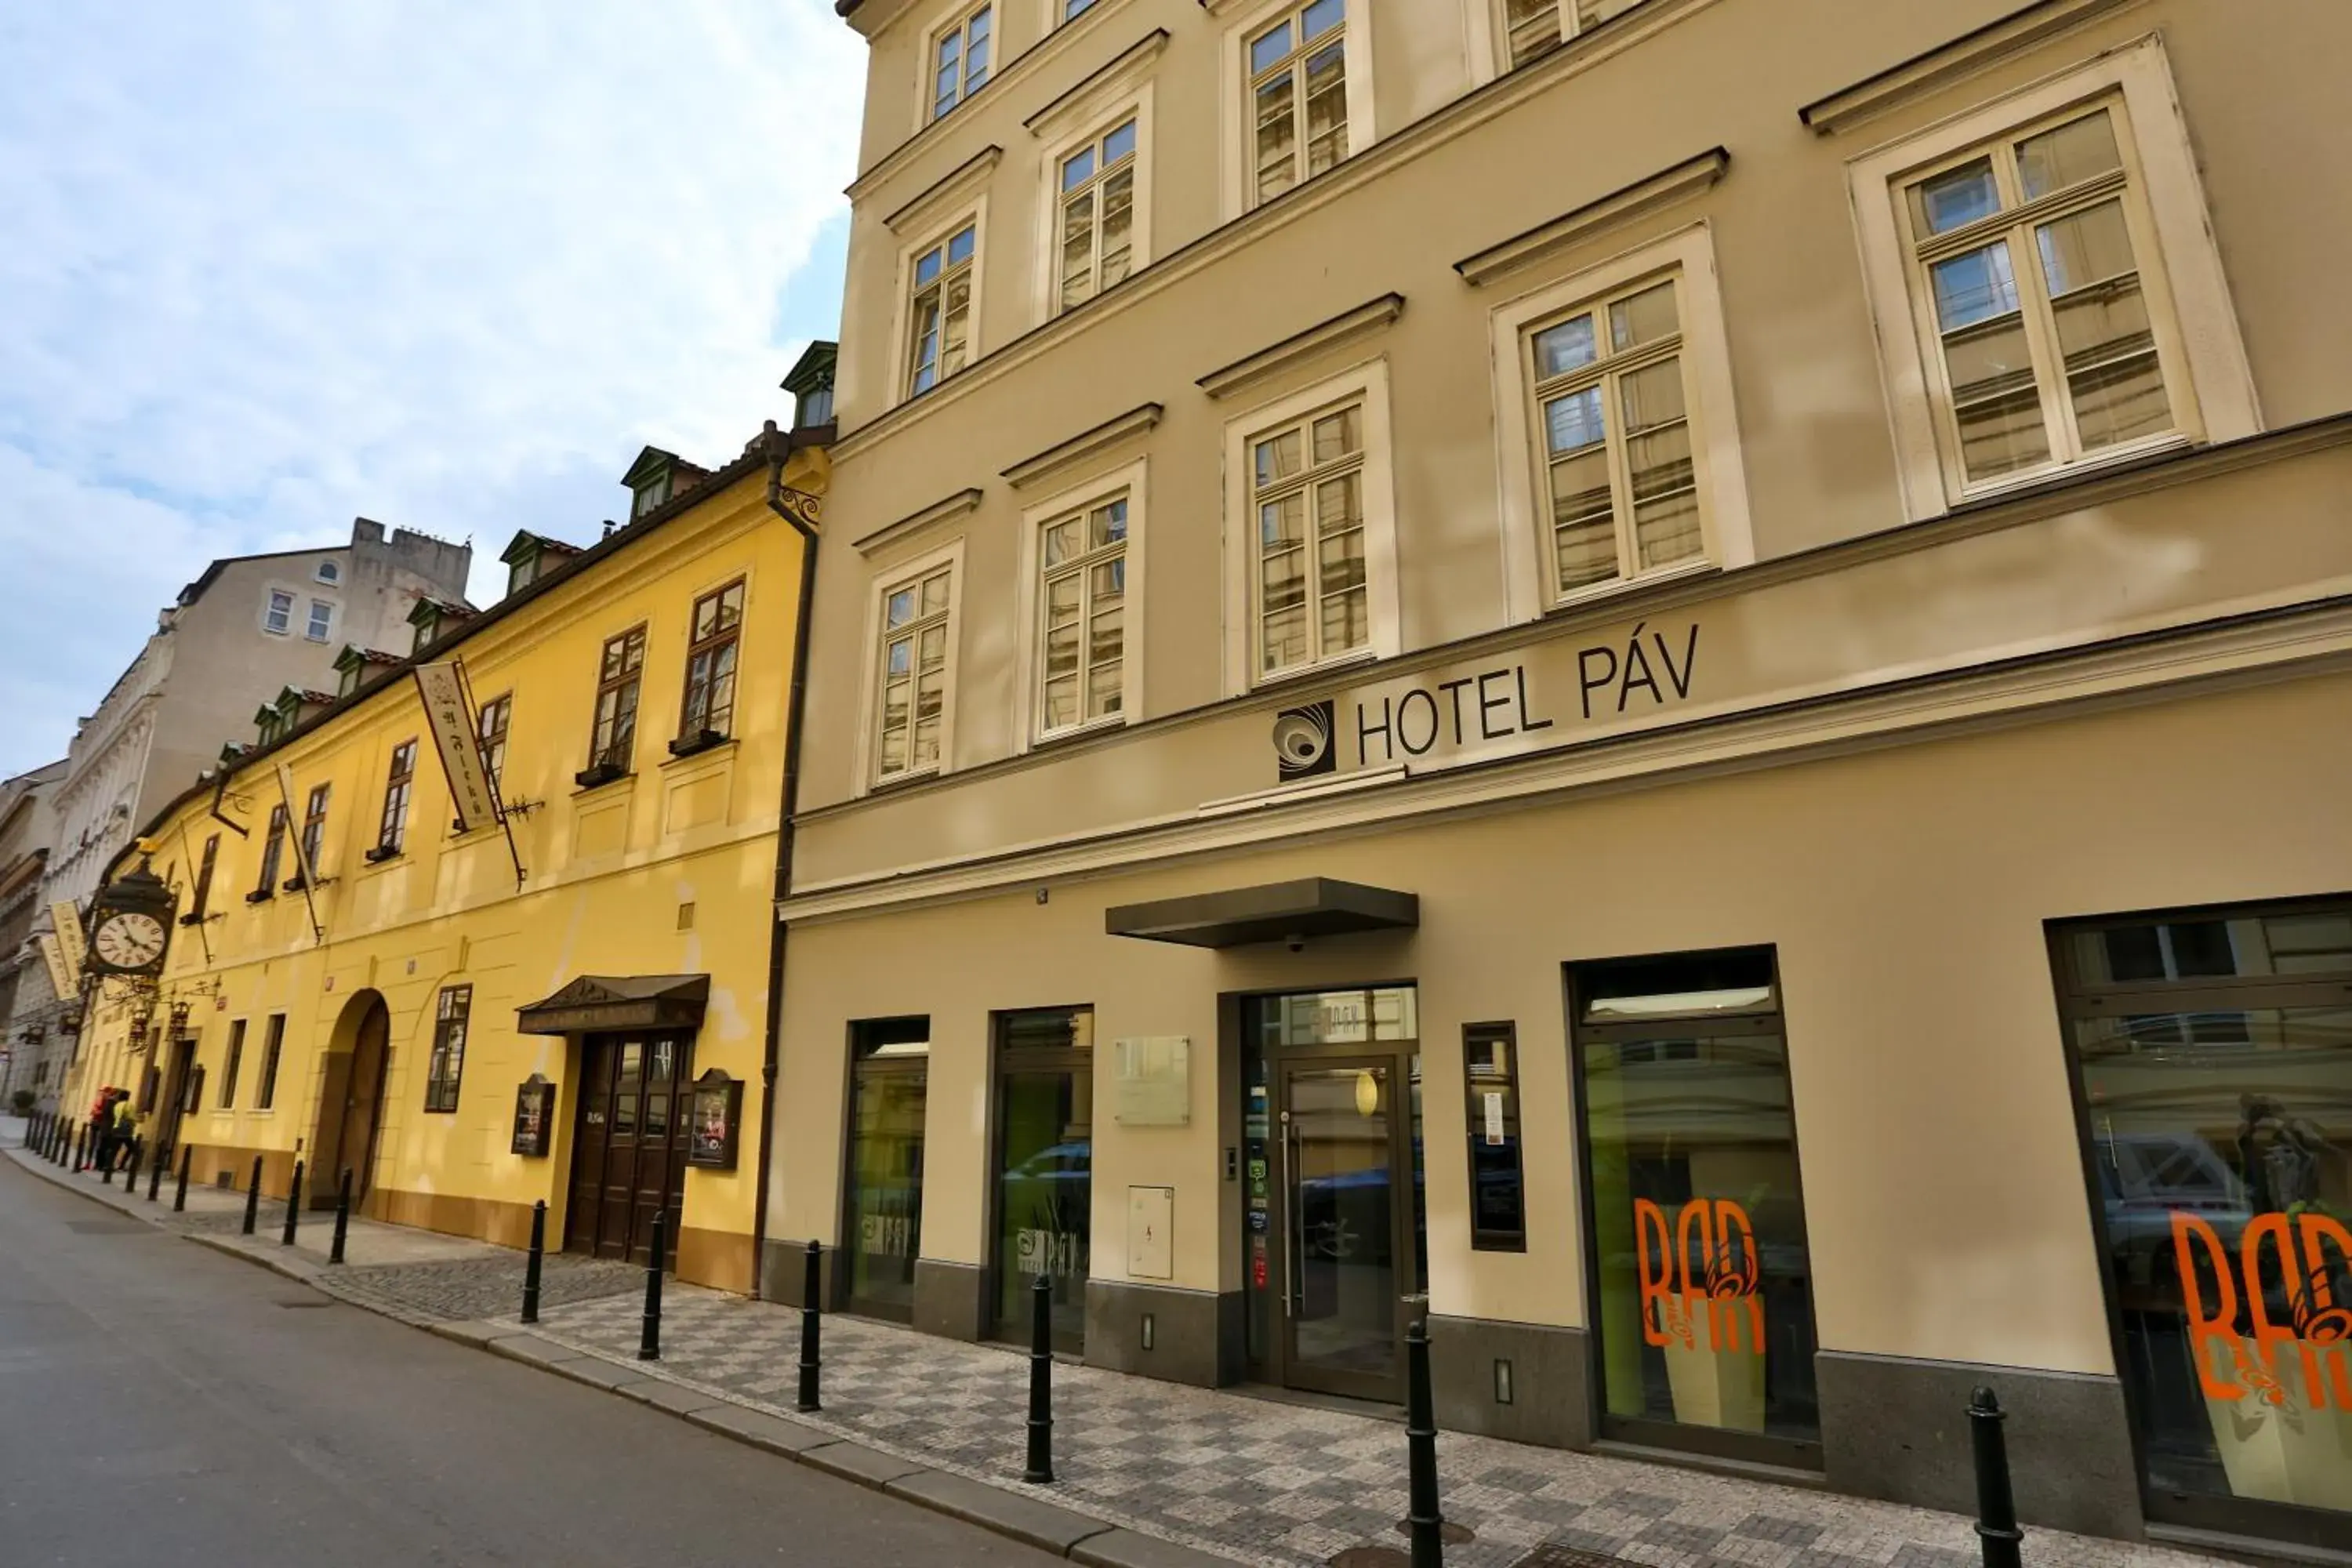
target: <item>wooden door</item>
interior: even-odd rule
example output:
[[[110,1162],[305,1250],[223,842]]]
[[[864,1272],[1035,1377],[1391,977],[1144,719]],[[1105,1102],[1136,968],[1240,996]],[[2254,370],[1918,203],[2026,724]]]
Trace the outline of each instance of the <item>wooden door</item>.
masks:
[[[337,1150],[341,1163],[353,1173],[353,1205],[362,1202],[371,1189],[374,1151],[388,1064],[389,1014],[383,1003],[378,999],[360,1024],[346,1082],[343,1112]]]
[[[565,1230],[565,1249],[640,1263],[649,1257],[653,1215],[666,1209],[669,1218],[665,1263],[673,1263],[682,1210],[687,1133],[681,1096],[690,1079],[691,1041],[684,1037],[593,1036],[583,1041],[583,1073]]]

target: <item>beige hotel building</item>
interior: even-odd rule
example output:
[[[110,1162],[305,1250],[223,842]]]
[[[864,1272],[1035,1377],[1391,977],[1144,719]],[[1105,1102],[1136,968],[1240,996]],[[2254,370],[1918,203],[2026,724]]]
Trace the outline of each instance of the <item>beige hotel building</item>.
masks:
[[[792,1300],[807,1237],[827,1244],[834,1305],[964,1339],[1019,1333],[1042,1271],[1070,1351],[1135,1375],[1399,1401],[1406,1325],[1426,1314],[1446,1429],[1806,1478],[1843,1491],[1967,1509],[1969,1391],[1999,1392],[2028,1521],[2107,1534],[2352,1551],[2352,5],[2306,0],[841,0],[871,54],[793,836],[763,1283]]]

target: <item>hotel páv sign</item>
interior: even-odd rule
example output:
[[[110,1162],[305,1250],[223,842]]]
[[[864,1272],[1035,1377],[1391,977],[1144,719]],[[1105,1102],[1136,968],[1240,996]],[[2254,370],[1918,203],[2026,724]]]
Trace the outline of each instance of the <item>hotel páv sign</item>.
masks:
[[[1538,644],[1496,656],[1371,684],[1282,710],[1274,720],[1273,739],[1278,781],[1289,783],[1372,770],[1419,771],[1566,745],[1659,717],[1689,704],[1698,690],[1703,654],[1701,626],[1686,618],[1638,622],[1614,636]]]

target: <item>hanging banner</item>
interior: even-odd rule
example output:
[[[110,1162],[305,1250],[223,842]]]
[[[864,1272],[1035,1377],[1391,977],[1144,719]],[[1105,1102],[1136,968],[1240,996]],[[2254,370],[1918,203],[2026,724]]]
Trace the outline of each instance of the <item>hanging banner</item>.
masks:
[[[80,910],[76,901],[68,900],[55,902],[49,907],[55,940],[60,951],[68,991],[78,994],[85,966],[86,942]],[[68,993],[61,990],[61,997]]]
[[[59,942],[55,935],[47,932],[38,934],[37,941],[54,994],[59,1001],[69,999],[78,994],[78,984],[69,971]]]
[[[458,663],[452,661],[415,665],[414,671],[449,789],[457,829],[462,834],[500,820],[493,790],[478,750],[475,716],[467,700]]]
[[[315,889],[317,885],[316,868],[310,860],[306,841],[306,814],[297,812],[295,805],[295,784],[290,766],[281,760],[274,768],[286,815],[287,838],[292,848],[297,874],[316,942],[323,943],[323,928],[318,915]]]

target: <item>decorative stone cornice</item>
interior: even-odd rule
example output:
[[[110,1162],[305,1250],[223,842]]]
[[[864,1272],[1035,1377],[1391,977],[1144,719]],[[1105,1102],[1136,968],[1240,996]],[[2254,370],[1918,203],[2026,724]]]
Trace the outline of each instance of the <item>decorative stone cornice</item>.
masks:
[[[1165,413],[1162,405],[1153,402],[1142,405],[1004,468],[1000,475],[1017,489],[1067,469],[1072,466],[1154,427]]]
[[[852,542],[861,554],[869,555],[900,542],[941,521],[976,510],[983,496],[978,487],[963,489],[898,520]]]
[[[1003,157],[1003,148],[992,143],[884,219],[886,226],[903,237],[910,230],[919,230],[946,215],[950,208],[979,195]]]
[[[1834,135],[1911,100],[1992,66],[2018,53],[2105,16],[2138,4],[2140,0],[2039,0],[2034,4],[1808,104],[1798,110],[1801,121],[1820,135]]]
[[[1102,111],[1109,103],[1132,92],[1150,73],[1171,37],[1165,28],[1158,28],[1145,37],[1102,68],[1026,118],[1023,125],[1034,137],[1042,139],[1057,136],[1066,129],[1077,129],[1077,121]]]
[[[1718,145],[1452,264],[1464,280],[1475,288],[1592,239],[1661,209],[1705,192],[1724,176],[1730,160],[1727,150]]]
[[[1405,297],[1391,291],[1200,377],[1196,383],[1211,398],[1223,398],[1258,384],[1309,359],[1359,341],[1386,329],[1403,311]]]

